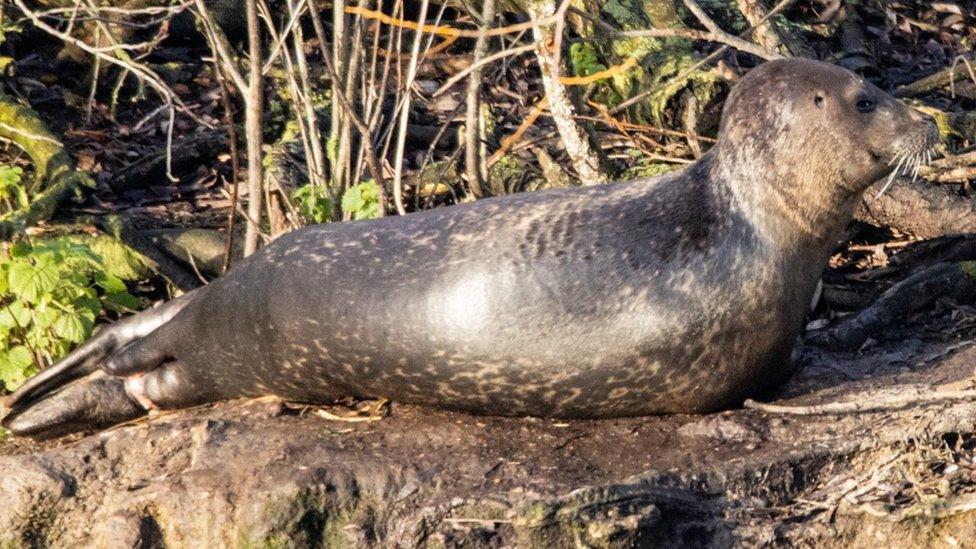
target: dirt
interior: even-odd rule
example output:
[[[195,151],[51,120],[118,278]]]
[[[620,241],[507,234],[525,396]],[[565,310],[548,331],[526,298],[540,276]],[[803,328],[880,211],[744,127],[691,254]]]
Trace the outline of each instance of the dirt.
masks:
[[[883,413],[818,416],[780,416],[745,409],[710,415],[563,422],[548,420],[475,417],[422,408],[393,405],[389,416],[373,422],[329,421],[312,409],[297,410],[274,400],[234,402],[174,413],[103,432],[39,444],[14,438],[0,445],[0,546],[101,545],[151,547],[196,545],[329,547],[342,546],[672,546],[787,545],[908,547],[973,539],[975,403],[950,403]],[[971,379],[976,352],[972,329],[960,330],[958,313],[932,312],[859,353],[830,353],[811,347],[801,348],[802,371],[773,399],[779,403],[804,404],[863,399],[912,384],[941,385]]]

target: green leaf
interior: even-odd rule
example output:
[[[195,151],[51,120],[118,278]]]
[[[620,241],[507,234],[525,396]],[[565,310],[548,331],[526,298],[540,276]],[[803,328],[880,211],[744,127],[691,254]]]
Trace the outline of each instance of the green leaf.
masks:
[[[297,202],[299,211],[304,218],[311,222],[319,224],[331,221],[333,212],[333,202],[326,194],[326,190],[319,185],[308,184],[296,189],[292,194],[292,199]]]
[[[6,191],[6,190],[20,186],[23,171],[20,167],[5,165],[0,165],[0,188]]]
[[[39,307],[34,310],[33,319],[33,328],[36,330],[45,330],[53,326],[64,313],[59,309],[52,306],[45,305]]]
[[[17,186],[16,198],[17,206],[20,208],[24,208],[28,207],[30,203],[28,195],[26,189],[22,186]]]
[[[34,353],[42,359],[58,359],[89,337],[97,319],[107,309],[130,311],[141,308],[141,302],[127,292],[126,285],[119,277],[106,273],[101,258],[87,246],[64,240],[52,240],[32,246],[26,242],[11,245],[8,256],[0,258],[0,295],[4,295],[4,305],[0,305],[0,378],[1,388],[12,389],[20,385],[34,370]]]
[[[73,301],[73,308],[81,314],[91,315],[90,316],[93,320],[101,313],[102,307],[101,301],[95,297],[84,296],[78,298]]]
[[[73,313],[66,313],[61,315],[53,325],[53,329],[55,334],[65,340],[74,343],[81,343],[89,336],[93,327],[93,322],[85,315]]]
[[[86,260],[94,266],[99,267],[103,266],[103,261],[100,255],[96,254],[89,246],[80,244],[68,243],[67,244],[64,251],[70,257],[75,257]]]
[[[124,282],[116,276],[103,272],[97,272],[94,276],[96,284],[107,292],[111,293],[124,292],[128,289],[127,288]]]
[[[596,50],[591,43],[573,43],[570,48],[570,57],[575,75],[580,76],[588,76],[607,69],[604,64],[599,63]]]
[[[379,194],[374,182],[370,180],[350,187],[343,195],[341,203],[342,210],[356,220],[363,219],[372,219],[379,216]]]
[[[11,257],[16,258],[25,257],[31,253],[32,247],[28,242],[24,241],[19,241],[11,245],[10,249],[10,253]]]
[[[15,301],[8,305],[0,308],[0,325],[9,329],[22,328],[27,326],[32,321],[32,315],[30,310],[25,306],[23,302]]]
[[[116,312],[128,312],[138,310],[142,307],[139,299],[126,292],[117,292],[113,293],[106,293],[102,298],[105,307]]]
[[[13,391],[25,382],[27,377],[33,373],[34,369],[33,357],[28,349],[22,345],[14,347],[7,351],[0,353],[0,381],[8,391]]]
[[[9,288],[11,292],[29,303],[36,303],[40,301],[41,297],[51,292],[59,285],[59,272],[56,264],[39,262],[35,265],[25,262],[19,262],[12,264],[8,276]]]

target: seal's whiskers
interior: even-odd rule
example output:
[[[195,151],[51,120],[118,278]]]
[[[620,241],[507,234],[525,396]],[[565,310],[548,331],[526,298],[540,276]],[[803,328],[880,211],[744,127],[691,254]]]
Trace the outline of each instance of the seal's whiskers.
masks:
[[[914,183],[917,179],[920,168],[923,162],[923,153],[920,152],[916,154],[915,158],[914,167],[912,174],[912,183]]]
[[[895,164],[894,168],[880,191],[875,195],[875,199],[880,198],[890,187],[896,178],[902,175],[906,176],[911,174],[913,183],[917,180],[921,167],[931,163],[937,152],[942,152],[942,143],[936,143],[936,144],[914,152],[904,150],[894,155],[887,165]]]
[[[892,159],[899,158],[898,163],[892,171],[882,188],[875,197],[875,199],[880,198],[888,189],[898,175],[907,156],[907,153],[902,152]]]

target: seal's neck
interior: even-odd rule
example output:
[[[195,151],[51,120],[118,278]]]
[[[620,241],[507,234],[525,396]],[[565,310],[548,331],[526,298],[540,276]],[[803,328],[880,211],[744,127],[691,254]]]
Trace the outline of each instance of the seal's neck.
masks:
[[[720,140],[710,152],[710,168],[716,176],[713,180],[726,182],[735,207],[751,222],[762,237],[778,248],[806,253],[817,250],[828,253],[836,244],[853,214],[854,209],[860,197],[860,192],[851,191],[835,151],[821,150],[798,150],[785,143],[736,143]]]

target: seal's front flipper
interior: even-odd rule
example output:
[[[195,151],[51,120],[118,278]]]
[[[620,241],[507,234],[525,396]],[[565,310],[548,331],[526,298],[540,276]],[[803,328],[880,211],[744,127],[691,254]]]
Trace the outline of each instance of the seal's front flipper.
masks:
[[[46,395],[32,403],[16,405],[3,419],[0,423],[15,435],[37,438],[52,438],[80,431],[103,428],[133,419],[146,414],[146,409],[129,396],[125,388],[125,379],[116,377],[94,377],[71,384],[52,394]]]

